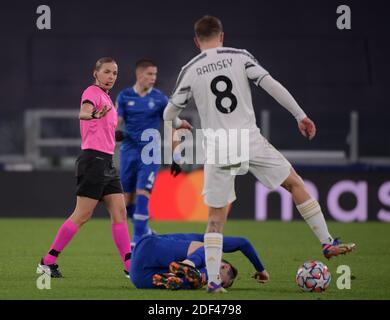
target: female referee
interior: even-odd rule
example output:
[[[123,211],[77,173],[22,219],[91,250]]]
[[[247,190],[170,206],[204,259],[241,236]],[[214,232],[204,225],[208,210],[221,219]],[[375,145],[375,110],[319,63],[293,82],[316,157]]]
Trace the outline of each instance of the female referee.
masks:
[[[113,165],[112,155],[114,154],[115,142],[115,130],[117,123],[117,112],[109,95],[109,91],[114,85],[117,78],[118,70],[117,63],[111,58],[105,57],[97,60],[93,74],[95,82],[82,93],[80,115],[80,129],[82,141],[81,147],[82,151],[76,162],[77,192],[77,202],[74,211],[60,228],[48,253],[43,257],[38,265],[37,273],[45,273],[54,278],[62,278],[56,261],[59,255],[70,242],[81,226],[90,219],[98,202],[103,201],[111,217],[112,225],[112,236],[124,265],[126,276],[130,267],[131,249],[126,216],[126,210],[122,187],[116,170]]]

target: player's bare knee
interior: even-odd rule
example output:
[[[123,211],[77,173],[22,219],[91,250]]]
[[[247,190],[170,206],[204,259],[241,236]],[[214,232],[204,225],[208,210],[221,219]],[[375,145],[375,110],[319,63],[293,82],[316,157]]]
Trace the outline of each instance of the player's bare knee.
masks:
[[[225,221],[224,220],[216,219],[218,220],[209,219],[206,232],[221,233],[222,233]]]

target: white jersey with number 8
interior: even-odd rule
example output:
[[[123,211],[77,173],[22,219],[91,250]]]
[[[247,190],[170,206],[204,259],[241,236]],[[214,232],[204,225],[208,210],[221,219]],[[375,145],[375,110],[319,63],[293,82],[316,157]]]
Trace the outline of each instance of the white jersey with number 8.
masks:
[[[177,81],[175,89],[170,101],[174,105],[179,108],[185,108],[189,100],[193,97],[199,113],[201,121],[201,125],[203,129],[242,129],[257,130],[255,115],[253,108],[249,81],[253,81],[258,87],[262,79],[269,74],[257,61],[252,55],[245,50],[223,47],[219,47],[206,50],[194,58],[186,65],[182,69]]]
[[[291,165],[261,134],[256,122],[252,101],[250,86],[250,80],[258,87],[265,76],[270,75],[257,61],[251,54],[244,50],[222,47],[205,50],[182,68],[173,94],[169,102],[178,108],[185,108],[191,98],[194,98],[200,116],[202,129],[214,131],[223,130],[227,132],[233,129],[238,131],[247,130],[250,138],[243,142],[249,150],[247,159],[241,157],[238,163],[243,164],[247,162],[249,171],[263,184],[269,188],[275,188],[286,179],[290,172]],[[230,160],[236,158],[232,153],[239,150],[239,146],[233,146],[234,141],[227,141],[227,154],[228,161],[209,162],[210,154],[209,150],[220,152],[226,145],[222,146],[219,139],[215,139],[216,135],[210,139],[204,131],[207,140],[204,169],[205,175],[204,188],[205,202],[208,206],[219,208],[233,202],[236,197],[234,187],[235,176],[230,169],[234,167],[235,162]],[[214,138],[214,144],[210,149],[212,138]],[[241,140],[241,152],[243,146]]]

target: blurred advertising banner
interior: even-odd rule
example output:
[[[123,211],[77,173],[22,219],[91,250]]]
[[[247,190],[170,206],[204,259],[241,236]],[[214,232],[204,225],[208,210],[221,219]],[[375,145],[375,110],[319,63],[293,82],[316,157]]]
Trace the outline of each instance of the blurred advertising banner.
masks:
[[[310,194],[319,201],[326,219],[344,222],[361,222],[371,220],[390,222],[390,173],[384,172],[361,173],[357,172],[324,172],[302,172],[306,186]],[[203,202],[202,190],[203,184],[203,170],[197,170],[187,174],[182,174],[174,179],[166,169],[158,174],[150,203],[150,210],[152,219],[159,220],[174,220],[207,221],[207,208]],[[293,203],[291,195],[281,187],[274,190],[270,190],[260,184],[251,174],[236,177],[236,189],[237,199],[234,204],[229,219],[279,220],[289,221],[301,218]]]
[[[373,171],[369,172],[337,170],[317,170],[300,169],[296,171],[304,178],[307,188],[312,195],[318,199],[327,220],[332,220],[344,222],[354,222],[375,221],[390,222],[390,171]],[[1,171],[0,176],[0,192],[1,196],[0,217],[65,217],[73,211],[76,203],[74,174],[67,171],[47,171],[11,172]],[[159,170],[149,204],[151,220],[207,221],[207,208],[204,204],[202,195],[203,183],[203,170],[196,170],[173,178],[168,170]],[[281,188],[271,191],[262,186],[250,173],[244,176],[237,176],[235,187],[237,198],[232,207],[229,219],[246,219],[262,221],[269,220],[276,220],[289,221],[302,219],[296,209],[290,194]],[[103,205],[99,204],[93,217],[109,217]]]

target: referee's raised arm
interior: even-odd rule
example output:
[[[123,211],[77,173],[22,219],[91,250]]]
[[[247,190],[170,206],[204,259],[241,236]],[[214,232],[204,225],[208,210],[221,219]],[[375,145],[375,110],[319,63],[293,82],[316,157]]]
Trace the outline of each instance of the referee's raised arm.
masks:
[[[85,120],[100,119],[106,115],[111,109],[113,107],[109,106],[105,106],[100,110],[96,110],[92,104],[88,102],[84,102],[81,107],[80,109],[79,118],[81,120]]]
[[[113,156],[115,149],[115,131],[118,121],[117,111],[109,95],[109,90],[114,86],[118,73],[118,66],[114,59],[107,57],[98,60],[93,71],[94,83],[84,90],[81,98],[79,118],[80,122],[81,144],[81,153],[77,159],[75,167],[76,185],[76,208],[60,228],[47,254],[43,257],[38,265],[37,271],[59,279],[62,275],[56,262],[58,257],[79,230],[92,216],[98,202],[102,200],[111,218],[113,239],[117,248],[124,267],[125,274],[129,276],[131,254],[130,237],[128,231],[126,210],[122,186],[117,172],[113,163]]]

